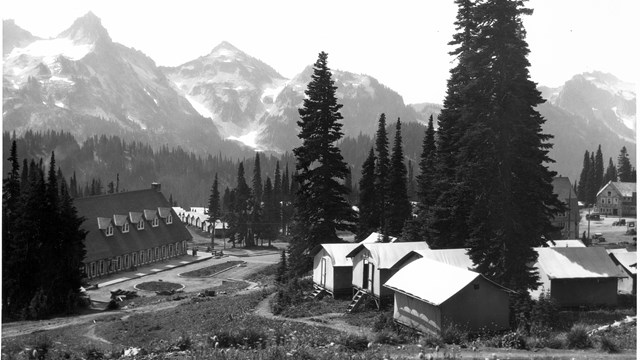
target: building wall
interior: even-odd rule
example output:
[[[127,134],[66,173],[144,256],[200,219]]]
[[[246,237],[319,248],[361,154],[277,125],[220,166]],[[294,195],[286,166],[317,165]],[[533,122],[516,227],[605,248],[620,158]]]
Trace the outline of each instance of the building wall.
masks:
[[[618,278],[586,278],[582,279],[551,279],[551,297],[557,301],[560,306],[591,306],[602,305],[613,306],[617,304],[617,298]]]
[[[333,289],[334,296],[345,295],[351,295],[352,290],[351,286],[352,280],[352,267],[333,267],[333,280],[334,284]]]
[[[440,334],[442,325],[440,309],[436,306],[395,291],[394,298],[394,320],[406,326],[426,334]]]
[[[120,255],[85,263],[85,273],[88,279],[93,279],[120,272],[135,269],[139,266],[150,264],[181,256],[187,253],[187,241],[182,241],[171,244],[167,244],[159,247],[150,248],[130,253]]]
[[[481,277],[479,277],[464,288],[441,305],[442,322],[446,325],[449,321],[471,331],[488,330],[500,330],[509,328],[509,296],[507,292]]]
[[[615,189],[613,185],[609,185],[603,189],[598,196],[596,201],[596,205],[598,212],[612,216],[636,216],[636,200],[635,196],[628,197],[624,197]]]

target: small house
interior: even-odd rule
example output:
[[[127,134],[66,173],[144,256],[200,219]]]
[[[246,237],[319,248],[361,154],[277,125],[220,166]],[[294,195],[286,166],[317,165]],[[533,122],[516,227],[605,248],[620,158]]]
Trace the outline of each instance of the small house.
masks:
[[[534,266],[538,270],[541,284],[539,288],[531,292],[533,297],[537,297],[544,291],[549,291],[551,296],[561,306],[583,306],[616,305],[617,299],[618,279],[626,276],[612,261],[604,248],[600,247],[558,247],[554,248],[536,248],[538,259]]]
[[[637,252],[619,251],[614,251],[609,253],[609,256],[619,269],[624,272],[626,276],[623,278],[619,278],[618,285],[618,293],[636,294],[637,263]]]
[[[342,295],[351,295],[352,275],[352,259],[347,257],[347,254],[351,252],[359,244],[347,243],[335,243],[331,244],[325,244],[319,245],[310,252],[314,256],[313,273],[313,280],[315,285],[320,288],[329,293],[334,297]]]
[[[423,258],[410,262],[399,270],[383,285],[394,292],[394,309],[393,316],[395,321],[423,333],[440,334],[445,327],[451,324],[459,326],[472,332],[483,330],[500,330],[509,328],[509,290],[489,280],[478,273],[427,258]]]
[[[414,250],[424,250],[429,249],[426,242],[397,242],[393,243],[368,243],[360,244],[347,254],[347,257],[352,259],[353,264],[352,281],[352,286],[356,292],[356,297],[360,292],[374,297],[377,302],[383,297],[387,296],[391,297],[393,293],[391,290],[382,286],[397,270],[394,266],[398,261],[409,253]]]

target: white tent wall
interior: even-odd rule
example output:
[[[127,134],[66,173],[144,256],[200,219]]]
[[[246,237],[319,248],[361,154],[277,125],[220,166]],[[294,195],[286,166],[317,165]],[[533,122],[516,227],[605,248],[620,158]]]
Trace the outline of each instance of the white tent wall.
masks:
[[[425,333],[440,334],[441,330],[441,313],[438,307],[412,297],[406,295],[399,292],[395,292],[394,297],[394,320],[404,325],[421,332]]]

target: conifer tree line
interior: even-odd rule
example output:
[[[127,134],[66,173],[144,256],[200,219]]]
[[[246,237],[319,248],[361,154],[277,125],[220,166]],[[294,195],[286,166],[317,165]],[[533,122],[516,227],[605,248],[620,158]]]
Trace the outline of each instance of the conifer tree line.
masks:
[[[290,171],[287,163],[283,172],[280,168],[280,162],[277,160],[272,182],[270,175],[263,183],[260,161],[261,157],[259,153],[256,153],[253,166],[252,187],[248,186],[245,175],[244,162],[239,163],[237,171],[236,186],[232,188],[226,187],[221,197],[217,173],[212,184],[208,205],[209,222],[214,223],[216,219],[226,223],[223,236],[228,237],[234,248],[238,244],[248,247],[259,245],[263,247],[266,239],[268,247],[281,234],[286,236],[289,230],[293,212],[292,198],[295,193],[296,187],[290,185]]]
[[[631,164],[626,147],[623,146],[617,158],[617,165],[614,165],[612,158],[610,156],[606,170],[604,169],[603,156],[600,144],[595,154],[586,150],[583,159],[583,165],[579,180],[575,189],[577,194],[578,200],[587,204],[595,204],[596,200],[596,196],[600,189],[610,181],[615,182],[636,182],[636,173],[635,169]]]
[[[68,186],[60,169],[56,167],[55,155],[52,151],[47,171],[42,158],[38,163],[33,159],[29,162],[25,160],[21,169],[18,157],[16,142],[12,141],[9,159],[10,169],[3,181],[3,196],[2,243],[3,247],[2,312],[3,320],[16,319],[40,319],[50,315],[74,312],[80,304],[80,290],[83,273],[81,268],[85,253],[84,240],[87,232],[79,228],[84,219],[78,216]]]

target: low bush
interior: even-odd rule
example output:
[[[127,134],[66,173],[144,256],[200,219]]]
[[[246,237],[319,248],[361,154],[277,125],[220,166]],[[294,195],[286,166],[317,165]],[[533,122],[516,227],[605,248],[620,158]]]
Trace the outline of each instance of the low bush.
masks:
[[[614,342],[614,340],[605,335],[602,335],[599,340],[600,340],[600,349],[608,353],[618,353],[620,350],[619,346]]]
[[[450,323],[445,325],[442,331],[442,340],[447,344],[454,344],[458,345],[462,344],[468,340],[469,333],[466,329],[454,324]]]
[[[116,300],[112,299],[113,300],[110,300],[106,308],[106,310],[118,310],[120,307],[119,303]]]
[[[434,334],[429,333],[420,338],[419,343],[423,348],[430,348],[441,347],[445,344],[444,343],[443,339],[439,336]]]
[[[350,334],[346,334],[348,335],[343,335],[339,337],[338,342],[339,344],[343,345],[346,349],[357,352],[363,351],[367,349],[369,341],[365,336]]]
[[[527,344],[526,340],[524,336],[521,332],[517,331],[510,331],[502,336],[500,346],[501,348],[516,349],[525,349]]]
[[[588,334],[588,329],[587,325],[580,323],[575,324],[567,334],[567,347],[574,349],[583,349],[591,347],[591,343]]]
[[[103,351],[97,348],[92,346],[84,350],[84,355],[85,359],[90,360],[101,360],[105,358],[105,355]]]
[[[375,334],[374,342],[380,344],[386,344],[393,345],[404,344],[408,342],[408,338],[402,334],[399,334],[393,331],[387,330],[383,330]]]
[[[562,333],[557,333],[548,337],[546,341],[546,347],[547,347],[551,349],[560,349],[564,348],[567,341],[566,334]]]

